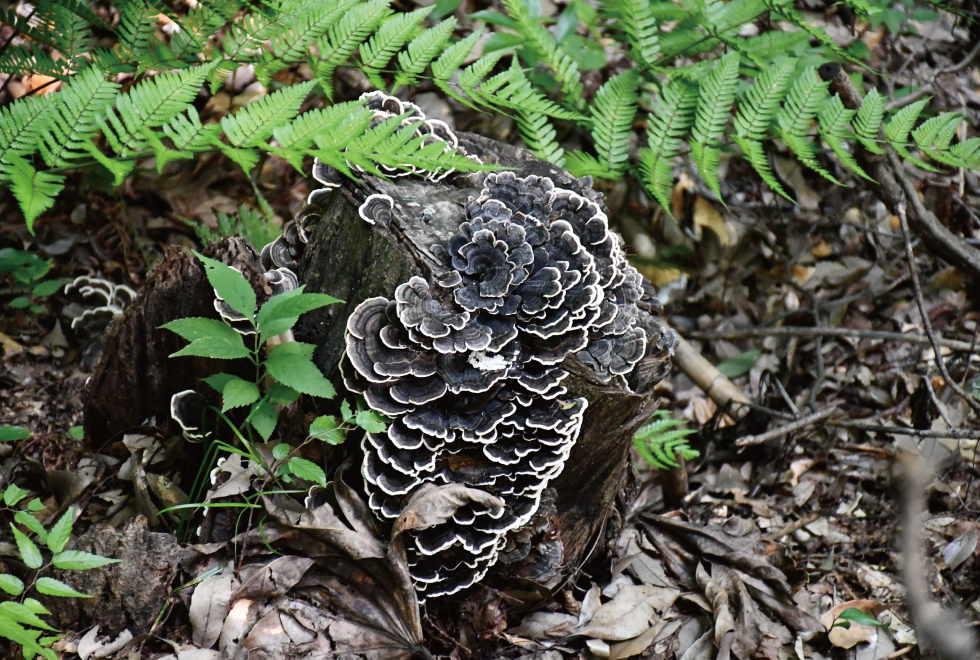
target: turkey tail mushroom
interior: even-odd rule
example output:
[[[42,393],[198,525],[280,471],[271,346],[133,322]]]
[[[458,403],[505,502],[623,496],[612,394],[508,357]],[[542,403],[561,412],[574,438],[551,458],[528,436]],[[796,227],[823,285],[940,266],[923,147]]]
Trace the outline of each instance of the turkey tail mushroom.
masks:
[[[466,205],[466,220],[447,242],[431,246],[439,265],[430,282],[418,275],[396,288],[394,301],[375,297],[360,304],[348,320],[343,374],[347,387],[364,395],[370,407],[394,419],[386,433],[371,433],[364,439],[362,469],[371,508],[382,518],[397,518],[410,501],[437,484],[459,484],[487,498],[462,508],[443,523],[409,533],[407,547],[410,572],[422,599],[454,593],[476,582],[493,566],[503,548],[516,552],[505,535],[527,524],[537,512],[549,483],[560,474],[581,427],[588,400],[568,397],[561,383],[568,374],[557,364],[577,353],[603,383],[622,378],[646,355],[647,331],[639,325],[637,303],[643,295],[642,277],[627,263],[619,237],[609,231],[607,218],[595,203],[571,191],[556,188],[550,178],[506,173],[488,175],[482,193]],[[390,197],[372,194],[359,209],[360,216],[372,224],[393,207]],[[429,129],[436,135],[444,128],[430,122]],[[382,103],[380,96],[371,96],[370,104]]]

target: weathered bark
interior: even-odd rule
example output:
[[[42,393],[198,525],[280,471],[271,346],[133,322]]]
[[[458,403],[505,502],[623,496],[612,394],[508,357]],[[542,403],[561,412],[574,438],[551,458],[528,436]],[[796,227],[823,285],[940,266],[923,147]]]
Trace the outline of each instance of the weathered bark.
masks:
[[[223,371],[251,379],[250,365],[242,362],[191,357],[169,359],[170,355],[187,344],[174,333],[159,326],[173,320],[188,317],[220,318],[213,307],[214,296],[201,263],[184,248],[168,248],[164,261],[150,273],[136,300],[107,328],[103,350],[86,388],[84,424],[86,437],[92,447],[99,448],[120,437],[122,433],[146,425],[180,431],[170,418],[170,401],[173,394],[183,390],[201,388],[200,378]],[[255,251],[243,237],[234,237],[210,245],[205,253],[241,270],[253,285],[261,302],[271,294]]]

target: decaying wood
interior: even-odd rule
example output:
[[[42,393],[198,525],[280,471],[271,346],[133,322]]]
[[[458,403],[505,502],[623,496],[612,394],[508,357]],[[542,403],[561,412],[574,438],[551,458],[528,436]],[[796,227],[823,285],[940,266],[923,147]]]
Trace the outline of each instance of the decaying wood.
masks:
[[[191,357],[168,359],[169,355],[181,349],[186,343],[174,333],[159,326],[178,318],[201,317],[220,319],[213,306],[214,296],[201,263],[186,249],[173,247],[167,250],[164,261],[150,273],[136,300],[107,329],[103,350],[87,386],[84,417],[85,435],[93,447],[99,448],[126,432],[142,426],[170,427],[170,402],[172,394],[183,390],[201,388],[200,378],[223,371],[251,379],[247,363]],[[251,281],[261,302],[271,294],[265,279],[256,252],[243,237],[233,237],[209,246],[205,254],[237,268]]]

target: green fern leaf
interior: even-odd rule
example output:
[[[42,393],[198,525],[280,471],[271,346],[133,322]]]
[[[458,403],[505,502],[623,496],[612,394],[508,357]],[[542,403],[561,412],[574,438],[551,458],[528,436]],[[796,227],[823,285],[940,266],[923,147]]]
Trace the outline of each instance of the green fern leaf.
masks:
[[[173,73],[166,73],[147,79],[134,87],[127,93],[118,97],[114,109],[109,110],[100,125],[111,148],[121,156],[128,156],[144,150],[146,146],[142,138],[141,127],[162,127],[187,109],[197,96],[203,83],[217,62],[208,65],[192,67]]]
[[[964,167],[976,170],[980,169],[980,137],[973,137],[958,143],[950,148],[950,154],[955,158],[962,162]]]
[[[41,133],[45,120],[44,114],[51,108],[52,95],[44,95],[39,97],[25,96],[0,109],[0,179],[6,179],[9,174],[9,166],[8,158],[12,156],[29,155],[36,151],[41,138]]]
[[[475,31],[467,37],[451,45],[432,65],[432,74],[437,81],[449,81],[476,46],[482,35],[481,31]]]
[[[493,69],[502,58],[509,54],[505,51],[501,50],[485,55],[462,70],[459,76],[459,85],[462,90],[468,94],[472,94],[474,90]]]
[[[402,86],[416,84],[418,77],[433,60],[443,49],[455,29],[456,21],[455,17],[451,17],[436,26],[425,31],[409,43],[407,50],[398,54],[399,70],[395,78],[392,89],[397,89]]]
[[[209,46],[208,39],[213,35],[239,11],[241,5],[235,0],[210,0],[206,2],[200,2],[184,16],[180,26],[181,29],[173,34],[170,40],[170,47],[173,59],[178,59],[207,51]]]
[[[363,72],[375,86],[381,88],[385,87],[384,81],[380,77],[380,70],[394,57],[396,52],[412,37],[421,23],[435,7],[432,5],[407,13],[398,14],[385,22],[366,44],[362,44],[359,49]]]
[[[926,97],[899,110],[892,118],[885,127],[885,137],[891,144],[899,143],[904,145],[914,125],[922,111],[931,99],[931,97]]]
[[[902,157],[927,170],[938,171],[934,167],[911,154],[908,148],[907,141],[911,130],[922,111],[931,99],[931,97],[926,97],[899,110],[886,125],[884,129],[885,138],[890,146]]]
[[[695,433],[694,429],[686,428],[686,421],[670,419],[668,411],[661,410],[656,412],[651,418],[652,422],[639,429],[634,436],[634,446],[642,458],[656,468],[665,469],[678,466],[675,454],[679,452],[684,460],[691,460],[699,456],[698,452],[688,446],[687,437]]]
[[[56,62],[50,54],[44,51],[35,43],[22,46],[9,46],[0,57],[0,72],[10,75],[29,74],[47,75],[65,81],[69,79],[69,73],[63,61]]]
[[[945,145],[938,148],[942,149],[947,148],[959,125],[963,121],[963,117],[957,113],[944,113],[926,121],[912,132],[912,136],[919,148],[924,151],[932,147],[941,134],[944,134]],[[952,127],[952,133],[949,132],[949,127]]]
[[[884,153],[878,143],[879,131],[885,112],[885,98],[878,93],[876,89],[872,88],[863,101],[854,120],[854,127],[857,138],[868,151],[878,154]]]
[[[536,91],[519,65],[516,56],[512,61],[509,69],[484,81],[477,90],[463,86],[464,77],[460,76],[460,84],[470,96],[488,105],[535,112],[557,118],[579,121],[586,121],[585,117],[575,112],[563,109]]]
[[[590,176],[594,178],[605,179],[614,179],[618,177],[615,174],[609,171],[604,164],[599,162],[595,157],[590,154],[580,151],[573,151],[565,153],[565,161],[564,168],[576,177],[581,177]]]
[[[313,109],[301,115],[290,123],[274,129],[275,146],[271,151],[284,158],[299,171],[303,172],[302,161],[304,152],[316,141],[321,149],[342,147],[354,136],[366,131],[370,124],[373,113],[357,100],[321,109]],[[332,145],[326,141],[331,140]]]
[[[544,60],[553,71],[567,102],[578,108],[584,107],[585,101],[583,94],[584,90],[577,64],[568,55],[556,42],[554,38],[543,25],[530,15],[523,0],[503,0],[503,3],[511,17],[516,21],[527,45]]]
[[[610,172],[621,174],[627,166],[629,146],[638,95],[639,75],[637,70],[630,69],[611,78],[599,88],[594,99],[593,110],[592,135],[599,158]]]
[[[647,0],[605,0],[604,5],[607,12],[617,20],[617,26],[622,28],[633,51],[633,59],[647,67],[651,67],[655,65],[660,55],[659,30],[652,8],[651,3]]]
[[[178,152],[185,152],[190,153],[209,149],[211,145],[220,134],[221,130],[221,124],[202,124],[195,108],[192,104],[187,110],[187,115],[179,115],[163,127],[163,132],[174,144]]]
[[[144,0],[130,0],[122,5],[119,33],[119,43],[129,62],[136,62],[149,51],[149,43],[156,26],[156,15],[161,13]]]
[[[0,9],[0,22],[12,28],[18,33],[40,43],[55,49],[59,48],[60,42],[59,36],[54,30],[54,25],[36,25],[41,22],[38,18],[34,18],[32,23],[18,13],[14,6],[6,9]]]
[[[332,25],[336,24],[349,9],[356,4],[358,0],[333,0],[316,4],[313,8],[300,13],[289,28],[272,38],[271,43],[271,51],[276,58],[287,64],[305,61],[312,45],[324,35]]]
[[[318,41],[319,58],[311,61],[311,68],[321,81],[321,86],[328,97],[332,99],[333,89],[332,77],[336,68],[344,63],[355,49],[369,37],[391,11],[388,6],[390,0],[371,0],[366,3],[357,5],[346,13],[337,24],[329,29],[326,37]]]
[[[761,141],[767,138],[769,127],[790,84],[796,65],[796,59],[788,59],[763,71],[757,78],[740,103],[734,122],[737,137],[754,141]]]
[[[729,116],[734,99],[739,70],[739,53],[731,52],[718,61],[707,78],[701,82],[694,125],[692,130],[691,149],[691,156],[702,178],[719,199],[722,199],[718,174],[720,158],[718,147],[718,140],[722,135]]]
[[[855,115],[857,111],[845,108],[839,95],[836,94],[827,101],[819,114],[820,132],[825,142],[843,165],[863,178],[869,181],[874,181],[860,166],[846,144],[855,136],[849,129],[851,120]]]
[[[231,144],[235,147],[242,148],[255,147],[273,135],[274,130],[292,119],[298,114],[300,106],[315,85],[315,81],[309,81],[281,89],[267,96],[257,99],[241,109],[235,114],[222,119],[221,125]]]
[[[45,113],[46,120],[42,129],[42,139],[39,146],[44,161],[51,167],[64,167],[70,165],[69,160],[84,157],[87,153],[86,143],[94,136],[98,128],[98,119],[114,101],[120,85],[106,80],[100,70],[88,68],[73,77],[70,83],[60,91],[50,112]]]
[[[693,125],[698,91],[696,87],[680,79],[676,79],[663,88],[663,92],[660,98],[660,112],[649,114],[647,133],[648,147],[641,152],[640,161],[640,168],[644,185],[667,213],[671,216],[670,199],[673,182],[673,161],[680,151],[683,138],[689,128]]]
[[[88,45],[91,40],[91,30],[85,18],[76,14],[69,8],[56,3],[52,7],[54,19],[54,30],[59,35],[58,40],[60,45],[56,48],[62,56],[70,62],[75,63],[79,57],[88,51]]]
[[[736,135],[732,138],[739,147],[750,164],[770,188],[795,204],[796,202],[791,196],[787,194],[773,174],[770,167],[767,155],[761,142],[748,139]]]
[[[530,151],[540,158],[560,167],[565,164],[564,151],[557,143],[555,130],[546,115],[522,110],[517,111],[517,123],[522,138]]]
[[[250,59],[261,49],[263,43],[271,39],[281,28],[281,16],[276,18],[257,12],[244,15],[240,21],[232,25],[222,39],[221,49],[226,59],[234,62],[238,62]]]
[[[53,206],[56,196],[63,188],[64,177],[41,171],[36,171],[30,163],[21,156],[10,155],[7,159],[10,169],[10,187],[25,216],[28,229],[33,234],[33,225],[36,219],[45,211]]]
[[[809,67],[797,78],[790,91],[783,107],[776,116],[780,135],[802,163],[837,185],[842,185],[817,161],[814,147],[809,139],[812,123],[818,111],[827,99],[829,82],[821,80],[814,67]]]

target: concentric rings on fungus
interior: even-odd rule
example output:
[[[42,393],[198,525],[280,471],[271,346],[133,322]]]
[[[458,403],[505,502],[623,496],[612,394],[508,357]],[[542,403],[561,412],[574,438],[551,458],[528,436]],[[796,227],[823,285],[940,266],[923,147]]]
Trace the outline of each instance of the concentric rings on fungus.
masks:
[[[362,469],[370,505],[381,518],[397,518],[407,497],[428,484],[459,483],[484,490],[504,500],[502,510],[481,510],[473,504],[460,509],[451,522],[416,533],[408,549],[410,569],[422,599],[456,592],[481,579],[497,559],[508,532],[526,524],[538,510],[543,492],[561,471],[580,430],[588,400],[568,397],[562,382],[568,373],[556,365],[575,352],[605,382],[629,373],[646,352],[646,332],[638,324],[637,303],[643,294],[642,277],[627,263],[620,238],[609,230],[607,217],[595,203],[571,191],[557,188],[549,178],[533,176],[520,178],[509,172],[488,175],[481,195],[466,204],[466,220],[448,241],[431,247],[439,263],[432,282],[417,276],[397,287],[393,301],[377,297],[361,303],[349,318],[343,372],[347,388],[364,394],[370,406],[394,420],[386,432],[365,437]]]

